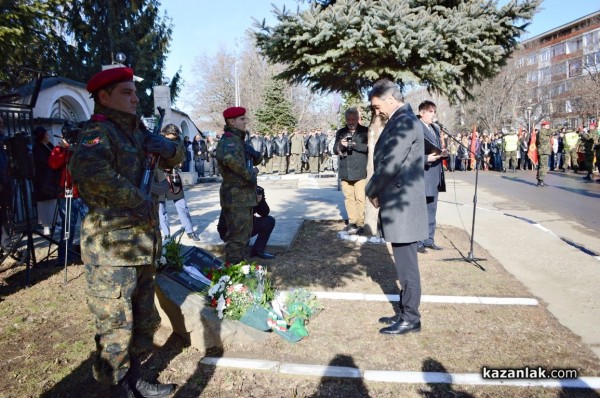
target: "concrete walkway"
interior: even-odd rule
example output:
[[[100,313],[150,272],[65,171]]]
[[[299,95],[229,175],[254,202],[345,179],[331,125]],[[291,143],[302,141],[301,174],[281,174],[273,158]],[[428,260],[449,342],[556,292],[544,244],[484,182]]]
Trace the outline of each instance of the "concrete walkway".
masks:
[[[596,293],[600,283],[600,260],[565,242],[562,238],[600,249],[600,240],[580,226],[555,214],[540,212],[522,205],[514,206],[508,196],[502,197],[479,189],[476,216],[475,241],[484,248],[529,289],[531,293],[547,303],[549,310],[560,322],[582,338],[584,342],[600,357],[600,296]],[[346,218],[342,192],[337,190],[337,180],[335,176],[319,178],[305,174],[278,176],[259,176],[259,184],[264,188],[267,201],[277,222],[267,250],[278,252],[292,247],[304,219],[329,220],[338,220]],[[215,182],[197,184],[187,187],[185,193],[196,229],[202,239],[198,246],[219,252],[223,245],[216,231],[216,225],[220,212],[218,191],[220,184]],[[471,234],[474,188],[472,184],[447,180],[448,192],[441,194],[438,210],[438,223],[464,229],[466,234]],[[168,206],[173,233],[180,227],[175,210],[172,205]],[[193,243],[184,236],[183,243],[189,244]],[[481,272],[473,266],[473,272]]]

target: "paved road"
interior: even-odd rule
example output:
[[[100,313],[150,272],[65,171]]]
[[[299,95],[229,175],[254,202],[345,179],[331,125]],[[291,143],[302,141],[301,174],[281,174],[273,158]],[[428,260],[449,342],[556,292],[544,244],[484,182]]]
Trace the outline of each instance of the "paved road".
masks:
[[[546,178],[547,187],[542,188],[536,187],[536,180],[535,171],[527,170],[515,172],[500,173],[492,171],[479,172],[478,187],[486,189],[501,197],[510,199],[509,209],[517,209],[528,206],[547,212],[556,212],[560,214],[566,219],[574,221],[598,234],[600,230],[600,183],[586,181],[582,179],[583,175],[570,172],[549,172]],[[456,172],[445,174],[451,185],[454,179],[475,184],[475,172]],[[600,253],[600,247],[594,248]],[[595,178],[600,178],[596,173]]]
[[[600,284],[600,184],[583,183],[580,176],[551,173],[547,176],[548,187],[540,188],[535,186],[535,175],[532,170],[514,173],[479,172],[475,235],[475,241],[483,247],[530,290],[532,294],[542,299],[559,321],[581,337],[586,344],[600,357],[600,296],[597,291]],[[438,223],[463,228],[470,233],[473,207],[475,172],[456,172],[447,174],[448,192],[440,195],[438,211]]]

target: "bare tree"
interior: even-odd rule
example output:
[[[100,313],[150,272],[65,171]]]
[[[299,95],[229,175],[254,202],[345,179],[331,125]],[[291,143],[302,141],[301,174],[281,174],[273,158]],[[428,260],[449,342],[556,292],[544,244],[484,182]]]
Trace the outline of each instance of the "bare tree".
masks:
[[[464,121],[467,126],[477,125],[481,131],[487,130],[491,132],[503,127],[516,127],[524,122],[523,116],[528,104],[525,100],[526,96],[525,73],[515,67],[514,60],[511,60],[496,77],[484,81],[472,90],[474,99],[464,103]]]

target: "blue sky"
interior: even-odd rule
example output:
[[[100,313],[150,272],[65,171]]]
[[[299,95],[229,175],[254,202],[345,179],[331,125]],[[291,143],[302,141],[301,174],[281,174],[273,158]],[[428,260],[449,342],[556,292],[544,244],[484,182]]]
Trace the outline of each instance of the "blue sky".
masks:
[[[179,0],[161,0],[161,7],[173,19],[173,38],[166,65],[166,75],[172,77],[181,65],[184,80],[190,83],[194,80],[191,71],[197,57],[202,54],[214,54],[221,46],[232,51],[244,35],[244,31],[253,26],[253,17],[259,20],[266,18],[268,25],[276,22],[272,12],[272,3],[280,7],[284,5],[295,10],[299,3],[295,0],[222,0],[218,1],[204,0],[183,1]],[[600,0],[544,0],[540,10],[533,20],[524,39],[529,38],[599,10],[600,10]],[[509,0],[500,0],[501,5]]]

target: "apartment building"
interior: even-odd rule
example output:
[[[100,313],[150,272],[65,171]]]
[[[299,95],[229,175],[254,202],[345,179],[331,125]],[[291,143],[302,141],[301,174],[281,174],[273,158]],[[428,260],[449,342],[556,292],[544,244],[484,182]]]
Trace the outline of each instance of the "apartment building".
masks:
[[[526,102],[531,108],[532,120],[538,121],[544,118],[549,118],[555,127],[563,125],[573,128],[580,124],[586,125],[592,121],[596,121],[600,113],[600,10],[522,42],[522,47],[513,54],[516,64],[517,71],[524,72],[527,91]],[[596,76],[595,81],[590,76]]]

